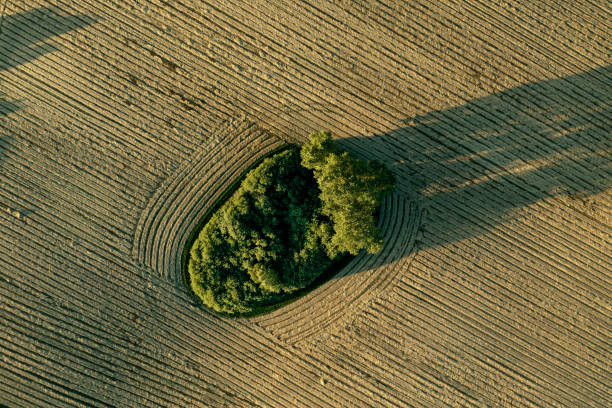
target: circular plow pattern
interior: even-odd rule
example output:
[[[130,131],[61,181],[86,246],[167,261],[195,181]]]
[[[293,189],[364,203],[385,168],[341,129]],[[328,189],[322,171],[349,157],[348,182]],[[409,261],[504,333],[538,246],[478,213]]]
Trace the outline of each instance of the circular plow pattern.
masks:
[[[205,212],[235,179],[254,161],[284,143],[266,132],[247,122],[224,124],[217,132],[213,142],[206,145],[159,187],[140,217],[135,233],[132,254],[138,263],[150,268],[161,277],[180,285],[181,279],[181,255],[188,236]]]
[[[283,341],[292,344],[302,342],[331,333],[342,322],[349,321],[371,300],[383,294],[386,288],[408,270],[405,265],[412,257],[421,213],[416,201],[409,200],[402,194],[396,192],[386,199],[382,204],[379,226],[383,233],[384,245],[380,252],[373,254],[362,252],[332,278],[311,292],[286,306],[267,314],[254,319],[255,323]]]

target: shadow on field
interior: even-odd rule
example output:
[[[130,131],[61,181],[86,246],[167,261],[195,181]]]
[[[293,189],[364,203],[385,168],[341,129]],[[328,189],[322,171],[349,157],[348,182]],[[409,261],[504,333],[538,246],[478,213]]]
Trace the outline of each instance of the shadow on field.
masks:
[[[5,122],[2,122],[3,117],[11,113],[21,109],[23,106],[20,101],[14,101],[10,102],[4,99],[4,95],[0,94],[0,163],[1,165],[6,156],[6,150],[5,143],[9,141],[13,137],[11,133],[7,133],[7,129],[5,127]]]
[[[58,7],[50,6],[35,9],[16,14],[5,15],[2,24],[0,34],[0,72],[14,68],[31,61],[45,54],[58,50],[58,47],[49,41],[52,37],[86,26],[96,21],[96,19],[82,14],[74,15],[64,15]],[[22,101],[8,101],[0,94],[0,119],[15,111],[22,109],[24,105]],[[6,128],[0,127],[0,161],[5,158],[5,149],[4,144],[11,136],[5,132]]]
[[[82,14],[72,15],[63,15],[58,7],[50,6],[35,9],[16,14],[5,16],[0,34],[0,71],[8,70],[33,60],[45,54],[58,50],[58,46],[46,41],[55,36],[84,27],[96,21],[96,19]]]
[[[612,65],[566,77],[524,85],[474,100],[464,105],[406,120],[407,126],[384,134],[339,140],[340,145],[361,157],[376,157],[390,166],[398,177],[398,189],[421,202],[428,212],[421,225],[424,232],[420,247],[431,247],[475,236],[511,218],[511,210],[554,196],[560,196],[578,210],[588,215],[598,210],[597,204],[588,196],[612,188]],[[390,262],[388,258],[380,263]]]
[[[0,117],[5,116],[22,108],[23,104],[19,101],[15,101],[11,102],[5,100],[0,97]]]

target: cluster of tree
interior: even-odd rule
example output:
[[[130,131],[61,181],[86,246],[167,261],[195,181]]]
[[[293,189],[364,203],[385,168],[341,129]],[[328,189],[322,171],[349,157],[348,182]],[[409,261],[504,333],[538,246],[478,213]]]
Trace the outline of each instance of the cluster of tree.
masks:
[[[219,312],[230,314],[249,313],[263,305],[273,303],[310,284],[340,256],[346,252],[356,254],[363,248],[373,253],[379,250],[382,243],[379,231],[375,223],[374,214],[385,194],[394,188],[394,177],[381,163],[365,162],[336,149],[328,132],[319,132],[310,136],[310,141],[299,150],[293,147],[267,159],[248,174],[237,191],[210,219],[199,234],[190,251],[189,270],[192,291],[208,306]]]
[[[321,213],[330,219],[333,232],[324,242],[329,256],[334,258],[338,253],[348,252],[355,255],[363,248],[372,253],[377,253],[382,244],[381,234],[375,223],[374,215],[385,195],[395,188],[395,177],[382,163],[372,160],[366,162],[336,148],[329,132],[319,132],[309,136],[311,141],[303,146],[301,152],[301,162],[303,166],[313,171],[320,190],[320,197],[322,204]]]

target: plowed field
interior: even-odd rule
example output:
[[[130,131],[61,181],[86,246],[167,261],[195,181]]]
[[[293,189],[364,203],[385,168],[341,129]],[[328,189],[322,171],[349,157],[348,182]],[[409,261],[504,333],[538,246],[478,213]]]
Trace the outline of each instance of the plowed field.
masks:
[[[609,407],[612,399],[612,11],[610,1],[554,0],[499,2],[480,0],[339,1],[75,0],[0,0],[0,12],[5,5],[0,35],[0,404],[12,407],[197,407]],[[379,223],[387,240],[379,255],[360,254],[336,276],[301,299],[269,314],[249,319],[219,318],[197,307],[182,283],[180,257],[188,234],[211,203],[256,159],[287,142],[304,142],[309,132],[330,129],[342,147],[358,156],[383,161],[398,178],[398,190],[384,202]]]

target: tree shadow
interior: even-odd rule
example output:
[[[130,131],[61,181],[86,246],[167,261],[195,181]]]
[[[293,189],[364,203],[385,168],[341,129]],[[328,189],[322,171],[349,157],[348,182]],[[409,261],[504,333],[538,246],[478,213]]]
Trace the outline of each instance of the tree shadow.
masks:
[[[23,105],[21,101],[9,101],[5,100],[0,97],[0,117],[5,116],[11,113],[21,109]]]
[[[419,247],[431,247],[475,236],[511,218],[514,210],[553,196],[572,202],[588,216],[590,211],[597,211],[597,203],[589,199],[591,195],[606,191],[612,186],[612,65],[571,76],[524,85],[470,101],[464,105],[404,120],[408,126],[382,134],[338,140],[340,146],[363,158],[376,158],[388,165],[398,177],[398,190],[410,199],[419,201],[429,214],[423,220],[424,237],[420,238]],[[380,266],[394,260],[387,258],[367,268]],[[408,255],[399,253],[396,258]]]
[[[73,15],[63,15],[59,8],[54,6],[48,6],[27,11],[17,14],[5,15],[0,36],[0,71],[8,70],[33,60],[45,54],[58,50],[58,46],[48,41],[52,37],[81,28],[95,22],[96,18],[81,14]]]
[[[63,14],[59,8],[54,6],[42,7],[11,15],[5,15],[2,24],[0,35],[0,72],[14,68],[31,61],[47,53],[59,50],[58,46],[50,41],[52,37],[84,27],[94,22],[98,19],[83,14],[69,15]],[[7,101],[3,96],[0,100],[0,118],[23,108],[24,104],[22,100],[14,101]],[[12,134],[4,132],[0,135],[0,162],[6,157],[6,150],[2,141],[6,142],[14,137]]]
[[[20,110],[23,106],[22,101],[13,101],[11,102],[4,99],[2,94],[0,94],[0,119],[9,114],[16,111]],[[0,164],[3,162],[6,156],[6,149],[3,142],[6,142],[13,137],[12,133],[7,133],[5,128],[2,122],[0,122]]]

